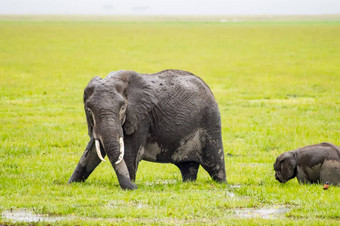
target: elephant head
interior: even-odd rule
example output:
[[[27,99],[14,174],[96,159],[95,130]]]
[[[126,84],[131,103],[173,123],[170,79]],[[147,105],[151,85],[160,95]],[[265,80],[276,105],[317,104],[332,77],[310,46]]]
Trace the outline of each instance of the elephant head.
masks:
[[[94,77],[89,83],[84,91],[84,105],[88,128],[88,133],[91,139],[89,144],[85,152],[91,152],[91,154],[84,153],[80,161],[69,182],[85,180],[98,164],[104,159],[102,155],[107,155],[112,165],[115,170],[119,181],[122,188],[132,189],[136,186],[131,183],[126,165],[124,159],[124,135],[132,135],[140,123],[147,115],[155,103],[155,98],[152,90],[146,82],[144,78],[135,72],[129,71],[111,72],[104,80],[99,77]],[[92,153],[95,149],[98,157]],[[90,155],[92,160],[87,159]]]
[[[274,162],[275,177],[279,182],[284,183],[291,179],[295,177],[297,173],[297,163],[296,154],[293,152],[286,152],[277,157],[275,164]]]

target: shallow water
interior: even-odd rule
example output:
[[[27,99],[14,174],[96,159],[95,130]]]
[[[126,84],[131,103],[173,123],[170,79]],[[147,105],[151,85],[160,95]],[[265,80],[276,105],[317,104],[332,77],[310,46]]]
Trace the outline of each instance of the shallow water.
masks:
[[[29,210],[24,209],[20,209],[18,210],[11,210],[2,212],[2,217],[13,222],[54,222],[64,220],[69,220],[73,219],[72,217],[60,216],[52,216],[48,215],[36,214],[33,212]]]
[[[242,186],[240,184],[236,184],[234,185],[230,185],[231,188],[240,188]]]
[[[249,208],[237,209],[235,211],[236,215],[241,218],[256,218],[271,219],[275,219],[284,217],[284,214],[288,212],[290,210],[288,207],[284,206],[277,206],[273,207],[269,207],[257,209],[253,208]]]
[[[235,198],[236,197],[235,193],[231,192],[226,192],[226,195],[232,198]]]
[[[163,180],[149,181],[145,182],[145,185],[149,186],[154,185],[166,185],[175,184],[179,182],[179,181],[172,179],[174,180],[168,179],[170,180]]]
[[[51,223],[63,220],[72,220],[77,219],[73,216],[58,216],[50,215],[36,214],[32,211],[24,209],[17,210],[10,210],[2,212],[2,216],[5,220],[13,222],[26,222],[30,223],[39,222],[49,222]],[[287,213],[290,209],[285,206],[276,206],[272,207],[268,207],[259,209],[251,208],[234,209],[235,215],[239,218],[253,218],[274,219],[283,218],[285,213]],[[137,208],[143,208],[143,205],[138,205]],[[235,194],[231,193],[228,195],[232,196]],[[95,217],[90,219],[96,219]],[[117,220],[119,219],[114,219]]]

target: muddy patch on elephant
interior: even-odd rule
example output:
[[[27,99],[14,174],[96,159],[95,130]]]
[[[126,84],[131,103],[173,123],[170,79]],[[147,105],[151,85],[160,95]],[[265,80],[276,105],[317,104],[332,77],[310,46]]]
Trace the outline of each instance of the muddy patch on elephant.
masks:
[[[193,133],[184,138],[180,141],[180,146],[171,157],[174,162],[189,161],[196,161],[200,162],[201,160],[202,151],[201,151],[204,145],[205,141],[206,140],[201,137],[205,137],[201,135],[206,132],[201,129],[198,129]]]
[[[271,207],[258,208],[260,209],[254,208],[248,208],[236,209],[235,212],[236,216],[240,218],[256,218],[269,219],[273,219],[284,218],[285,216],[284,214],[290,211],[290,208],[286,206],[269,206]]]
[[[13,222],[25,222],[29,223],[38,222],[55,222],[65,220],[73,220],[74,218],[75,217],[67,216],[56,216],[44,214],[37,214],[32,211],[24,209],[19,209],[17,210],[10,210],[2,212],[2,216],[5,220],[9,220]]]

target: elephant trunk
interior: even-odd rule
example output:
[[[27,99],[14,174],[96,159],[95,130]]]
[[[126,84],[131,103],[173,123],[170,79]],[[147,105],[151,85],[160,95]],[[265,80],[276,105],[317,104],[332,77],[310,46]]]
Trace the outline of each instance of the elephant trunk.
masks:
[[[101,110],[101,116],[96,117],[92,110],[88,108],[87,120],[92,120],[92,123],[90,123],[89,132],[92,132],[92,136],[95,141],[95,149],[98,157],[101,161],[105,161],[101,153],[101,144],[103,145],[106,153],[110,152],[113,154],[108,154],[110,161],[113,162],[113,159],[117,158],[115,164],[118,164],[123,159],[124,151],[124,144],[122,140],[122,136],[123,132],[121,126],[120,129],[116,122],[120,122],[117,119],[117,115],[112,112],[108,112],[104,110]],[[119,144],[119,148],[118,157],[116,157],[117,148],[113,146],[118,142]],[[112,138],[119,134],[117,142],[114,139],[112,143]],[[101,121],[98,124],[97,121]],[[99,118],[102,120],[97,120]]]
[[[127,189],[132,190],[137,188],[137,186],[133,183],[131,181],[128,169],[125,162],[123,158],[124,156],[124,143],[123,138],[119,133],[117,136],[113,136],[111,132],[108,134],[112,136],[104,136],[100,137],[100,141],[102,142],[104,149],[116,173],[120,185],[123,189]]]
[[[104,138],[102,142],[104,147],[105,152],[106,152],[109,159],[112,164],[117,164],[121,162],[123,158],[124,154],[124,144],[123,139],[121,136],[118,140],[114,139],[106,139]],[[100,154],[100,151],[99,152]]]
[[[119,155],[118,159],[115,163],[116,165],[120,163],[123,159],[124,155],[124,142],[123,137],[120,137],[119,140]],[[100,143],[97,139],[95,142],[96,150],[96,152],[100,160],[104,161],[106,160],[102,157],[100,147]]]
[[[102,131],[98,138],[97,138],[95,143],[96,149],[98,156],[101,160],[103,160],[100,149],[100,142],[101,142],[106,153],[111,163],[116,165],[120,163],[123,159],[124,155],[124,143],[122,135],[122,129],[119,129],[115,131],[115,126],[107,124],[106,123],[106,127],[99,131]]]

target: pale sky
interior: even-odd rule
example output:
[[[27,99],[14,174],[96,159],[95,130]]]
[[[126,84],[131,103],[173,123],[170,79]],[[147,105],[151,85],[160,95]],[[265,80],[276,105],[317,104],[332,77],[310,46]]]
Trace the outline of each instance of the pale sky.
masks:
[[[143,15],[289,15],[336,14],[340,14],[340,0],[0,0],[0,14],[85,14],[108,15],[120,15],[124,14]]]

